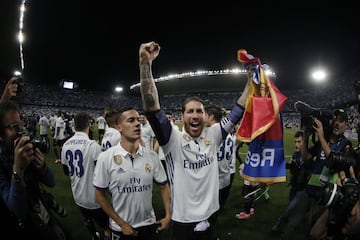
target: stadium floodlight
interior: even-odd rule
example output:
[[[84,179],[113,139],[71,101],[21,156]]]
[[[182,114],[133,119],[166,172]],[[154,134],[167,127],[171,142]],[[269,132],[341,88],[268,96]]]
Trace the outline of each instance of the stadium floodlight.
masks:
[[[17,70],[14,71],[14,76],[21,76],[22,75],[21,71]]]
[[[122,92],[123,91],[123,87],[121,87],[117,86],[116,88],[115,86],[115,92]]]
[[[24,70],[24,65],[25,67],[24,60],[23,48],[24,36],[23,32],[24,20],[24,13],[26,9],[25,4],[26,6],[26,0],[22,0],[21,6],[20,7],[19,24],[18,40],[19,44],[20,59],[21,63],[21,69]]]
[[[312,72],[312,78],[316,83],[320,83],[325,81],[327,76],[326,71],[322,69],[318,69]]]

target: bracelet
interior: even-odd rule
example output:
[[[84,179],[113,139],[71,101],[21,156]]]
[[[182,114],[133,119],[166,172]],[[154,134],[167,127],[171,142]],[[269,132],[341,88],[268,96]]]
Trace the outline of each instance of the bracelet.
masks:
[[[22,180],[22,176],[18,173],[15,171],[13,171],[13,175],[15,182],[20,183]]]

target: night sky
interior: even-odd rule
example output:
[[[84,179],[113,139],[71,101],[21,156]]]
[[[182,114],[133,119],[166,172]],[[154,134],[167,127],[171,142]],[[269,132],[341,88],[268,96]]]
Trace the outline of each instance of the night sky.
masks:
[[[34,1],[28,0],[24,29],[25,38],[24,47],[24,56],[25,64],[24,75],[27,81],[55,84],[64,79],[74,80],[79,83],[80,88],[103,90],[110,90],[116,85],[121,85],[125,88],[139,81],[138,58],[138,50],[140,43],[154,40],[162,46],[160,54],[153,64],[153,75],[158,77],[173,73],[201,70],[216,70],[242,66],[237,60],[237,49],[244,48],[251,54],[260,58],[262,62],[270,65],[277,74],[276,82],[279,88],[286,89],[307,87],[310,83],[310,71],[317,66],[323,66],[329,73],[329,83],[344,75],[352,69],[360,66],[360,32],[357,7],[317,9],[306,8],[283,10],[263,7],[215,6],[197,7],[184,5],[165,5],[157,4],[142,6],[140,2],[135,7],[126,7],[119,1],[97,1],[93,3],[82,0],[64,0]],[[19,46],[17,40],[19,8],[21,1],[11,0],[2,0],[0,4],[0,77],[4,78],[6,74],[20,68]]]

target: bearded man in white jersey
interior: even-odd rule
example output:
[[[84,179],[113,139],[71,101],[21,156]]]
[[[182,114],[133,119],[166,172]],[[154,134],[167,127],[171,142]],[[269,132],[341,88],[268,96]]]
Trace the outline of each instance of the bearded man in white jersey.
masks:
[[[70,177],[72,193],[75,203],[79,208],[85,220],[85,225],[88,229],[94,240],[100,240],[99,235],[103,236],[105,240],[110,238],[109,220],[107,215],[96,201],[95,192],[95,188],[92,183],[93,176],[97,158],[101,151],[101,147],[96,141],[89,138],[89,122],[90,116],[86,113],[82,112],[75,115],[75,134],[63,144],[61,155],[61,160],[65,174]],[[103,233],[99,234],[95,227],[97,223],[102,229]]]
[[[164,152],[167,161],[171,186],[172,212],[170,234],[170,240],[182,240],[186,239],[199,240],[212,239],[212,222],[219,208],[219,179],[217,155],[218,147],[232,129],[241,120],[249,90],[249,82],[245,87],[243,93],[231,111],[221,122],[205,128],[205,116],[204,101],[197,97],[190,97],[185,100],[182,107],[183,129],[182,131],[172,125],[165,113],[160,107],[158,92],[152,74],[151,64],[159,54],[160,46],[154,42],[149,42],[140,45],[139,52],[140,80],[140,89],[142,98],[143,108],[154,131],[157,139]]]

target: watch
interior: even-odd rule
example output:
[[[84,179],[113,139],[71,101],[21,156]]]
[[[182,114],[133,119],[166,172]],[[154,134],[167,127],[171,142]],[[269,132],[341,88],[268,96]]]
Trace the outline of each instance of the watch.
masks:
[[[15,182],[20,183],[22,180],[22,176],[18,173],[15,171],[13,171],[13,177],[15,181]]]

